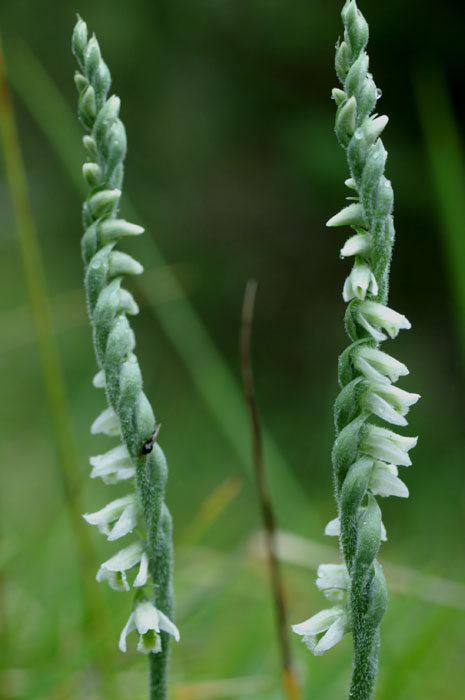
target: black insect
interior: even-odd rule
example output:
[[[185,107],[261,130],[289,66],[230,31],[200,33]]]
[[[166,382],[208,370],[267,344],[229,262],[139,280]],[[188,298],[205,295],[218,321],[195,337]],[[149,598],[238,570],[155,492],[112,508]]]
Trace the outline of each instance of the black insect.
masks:
[[[144,455],[149,454],[153,449],[153,447],[159,433],[161,426],[161,424],[156,425],[151,437],[144,442],[141,449],[141,454]]]

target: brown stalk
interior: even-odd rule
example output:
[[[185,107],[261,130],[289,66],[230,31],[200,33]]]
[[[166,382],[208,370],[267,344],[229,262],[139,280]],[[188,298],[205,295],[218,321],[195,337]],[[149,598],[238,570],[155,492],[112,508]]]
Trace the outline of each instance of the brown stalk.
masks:
[[[275,520],[270,493],[267,481],[261,428],[254,383],[251,359],[251,334],[257,286],[256,280],[249,280],[246,286],[243,303],[240,338],[240,352],[242,384],[248,408],[252,434],[254,467],[258,494],[264,526],[265,544],[275,609],[278,641],[280,648],[284,686],[288,700],[300,700],[301,696],[292,663],[289,641],[286,607],[284,589],[277,552],[277,544]]]

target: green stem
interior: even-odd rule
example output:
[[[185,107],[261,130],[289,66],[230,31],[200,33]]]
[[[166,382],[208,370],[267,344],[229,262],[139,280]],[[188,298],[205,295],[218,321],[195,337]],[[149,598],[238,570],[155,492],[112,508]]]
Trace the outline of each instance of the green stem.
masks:
[[[161,521],[161,531],[158,536],[157,551],[152,561],[152,574],[157,584],[156,596],[157,607],[165,613],[170,619],[174,619],[174,597],[172,577],[173,573],[172,528],[171,516],[168,510],[164,508]],[[161,635],[162,649],[158,654],[150,654],[149,662],[150,666],[150,700],[162,700],[167,697],[167,681],[169,669],[170,648],[171,636],[162,631]]]
[[[372,629],[368,635],[362,630],[355,634],[353,640],[354,656],[352,676],[349,694],[349,700],[370,700],[373,696],[377,673],[380,642],[380,634],[379,629]]]

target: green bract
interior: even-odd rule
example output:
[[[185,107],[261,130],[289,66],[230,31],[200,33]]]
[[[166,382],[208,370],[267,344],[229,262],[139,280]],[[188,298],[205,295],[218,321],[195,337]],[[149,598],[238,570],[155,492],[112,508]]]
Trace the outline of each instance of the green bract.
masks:
[[[143,268],[137,261],[115,248],[124,237],[139,235],[144,229],[117,217],[123,179],[123,163],[126,151],[125,127],[119,118],[120,100],[115,96],[107,97],[111,82],[110,72],[101,57],[99,45],[95,37],[88,39],[86,24],[79,18],[73,33],[73,51],[79,66],[75,81],[79,92],[78,113],[86,133],[83,140],[89,158],[83,167],[83,175],[90,189],[83,207],[84,234],[82,240],[87,301],[99,371],[94,380],[95,387],[105,389],[108,406],[92,424],[91,431],[117,437],[122,443],[105,454],[91,458],[92,477],[100,477],[107,485],[135,479],[136,492],[112,501],[98,512],[83,516],[111,540],[128,535],[137,527],[142,535],[102,564],[96,577],[99,581],[106,580],[113,589],[124,591],[133,586],[137,591],[134,609],[121,637],[120,648],[126,651],[125,637],[131,628],[137,629],[140,635],[139,650],[149,654],[151,670],[151,699],[162,700],[167,697],[167,669],[170,636],[180,637],[173,620],[171,518],[164,501],[167,467],[163,452],[155,440],[155,418],[149,402],[143,391],[141,371],[134,351],[135,341],[127,316],[138,313],[138,307],[132,295],[122,287],[124,275],[140,274]],[[142,591],[146,584],[156,593],[152,604]]]
[[[392,186],[384,175],[387,154],[380,137],[388,121],[387,117],[373,114],[379,95],[369,69],[369,61],[365,49],[368,39],[368,26],[354,0],[348,0],[343,8],[344,40],[337,44],[335,66],[343,89],[336,88],[332,93],[337,106],[335,129],[338,140],[347,153],[350,177],[345,183],[355,196],[352,202],[329,220],[328,226],[351,226],[354,231],[341,250],[342,257],[354,256],[354,266],[344,285],[343,298],[348,304],[345,320],[347,333],[353,342],[339,358],[339,380],[341,391],[335,402],[336,439],[332,454],[338,517],[328,524],[325,533],[339,536],[344,559],[343,568],[327,565],[319,573],[318,586],[326,591],[337,591],[337,605],[332,612],[327,610],[294,627],[315,653],[321,653],[339,641],[345,631],[352,631],[354,654],[353,674],[349,696],[352,700],[368,700],[372,697],[377,671],[380,638],[379,626],[387,605],[387,588],[382,568],[376,558],[381,542],[386,536],[380,509],[375,496],[408,496],[408,489],[398,477],[398,466],[411,464],[408,452],[416,443],[416,438],[404,437],[369,421],[375,417],[396,426],[407,426],[406,413],[420,397],[392,386],[399,377],[408,373],[406,366],[378,349],[379,343],[388,337],[395,338],[400,330],[411,326],[404,316],[387,307],[389,269],[394,239]]]

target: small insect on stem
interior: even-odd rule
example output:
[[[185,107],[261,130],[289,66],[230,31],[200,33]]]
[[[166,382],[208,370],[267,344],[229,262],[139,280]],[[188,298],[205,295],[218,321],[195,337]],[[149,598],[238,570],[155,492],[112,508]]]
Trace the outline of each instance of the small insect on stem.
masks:
[[[156,425],[153,432],[151,437],[143,443],[141,450],[141,454],[144,455],[148,454],[153,451],[153,447],[159,433],[162,423]]]

